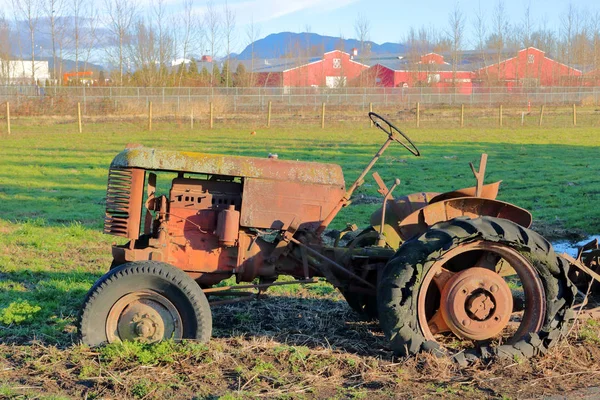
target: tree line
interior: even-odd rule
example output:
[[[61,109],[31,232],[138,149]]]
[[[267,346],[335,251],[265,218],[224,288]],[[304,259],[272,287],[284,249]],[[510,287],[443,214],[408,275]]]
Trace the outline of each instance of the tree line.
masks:
[[[60,85],[66,59],[73,60],[75,72],[88,69],[91,59],[102,51],[102,57],[114,66],[108,77],[112,85],[169,86],[239,86],[254,84],[254,50],[248,68],[239,63],[234,71],[230,70],[232,49],[244,44],[252,46],[260,36],[260,27],[253,22],[246,24],[242,33],[237,25],[236,13],[227,2],[218,7],[211,1],[201,4],[194,0],[183,0],[177,9],[165,0],[153,0],[149,7],[143,8],[139,0],[12,0],[12,15],[0,10],[0,61],[14,57],[30,61],[35,82],[35,62],[42,50],[36,45],[38,36],[43,36],[49,45],[52,61],[51,78]],[[504,0],[497,0],[491,8],[487,2],[466,14],[457,2],[448,14],[447,26],[423,25],[419,27],[411,26],[400,40],[407,48],[405,56],[410,63],[417,64],[421,55],[431,51],[449,54],[454,71],[463,60],[464,50],[471,49],[484,66],[502,61],[509,50],[531,47],[540,48],[558,61],[571,66],[600,69],[600,10],[579,7],[571,3],[566,4],[557,26],[550,26],[546,18],[536,18],[529,5],[525,5],[520,19],[511,18],[506,11]],[[360,59],[367,61],[371,56],[369,46],[371,22],[361,13],[354,22],[354,33],[360,44]],[[289,44],[281,56],[298,58],[298,64],[315,53],[315,45],[307,41]],[[221,56],[220,62],[199,69],[196,61],[188,62],[192,55],[209,55],[214,60]],[[8,76],[7,63],[0,63],[0,77]],[[310,25],[304,31],[311,32]]]

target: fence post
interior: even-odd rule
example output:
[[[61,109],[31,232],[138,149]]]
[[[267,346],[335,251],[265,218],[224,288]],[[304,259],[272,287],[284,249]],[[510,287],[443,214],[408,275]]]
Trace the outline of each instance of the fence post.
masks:
[[[464,104],[461,104],[461,108],[460,125],[462,129],[464,126]]]
[[[324,101],[322,104],[321,127],[323,130],[325,127],[325,108],[326,106]]]
[[[540,110],[539,124],[540,128],[542,126],[544,111],[544,104],[542,104]]]
[[[192,131],[194,128],[194,111],[192,106],[191,110],[190,121],[190,127]]]
[[[9,136],[11,134],[11,130],[10,113],[10,106],[8,101],[7,100],[6,106],[6,110],[7,126],[7,130]]]
[[[576,126],[577,124],[577,119],[576,104],[573,104],[573,126]]]
[[[420,102],[417,102],[416,107],[416,127],[419,128],[420,126]]]
[[[149,104],[148,117],[148,131],[152,131],[152,114],[153,104],[150,100]]]
[[[81,104],[79,101],[77,104],[78,118],[78,122],[79,132],[81,135],[82,131],[82,121],[81,108]]]
[[[214,117],[213,107],[213,103],[211,101],[209,104],[209,125],[210,129],[213,129],[214,123],[213,117]]]
[[[271,117],[272,103],[270,100],[268,103],[268,108],[267,123],[267,127],[270,128],[271,124]]]
[[[500,104],[499,109],[499,126],[502,127],[503,125],[503,108],[502,104]]]
[[[369,104],[369,112],[373,112],[373,104],[371,101]],[[369,118],[370,122],[370,127],[372,128],[374,126],[373,122],[374,121],[370,119],[372,118]]]

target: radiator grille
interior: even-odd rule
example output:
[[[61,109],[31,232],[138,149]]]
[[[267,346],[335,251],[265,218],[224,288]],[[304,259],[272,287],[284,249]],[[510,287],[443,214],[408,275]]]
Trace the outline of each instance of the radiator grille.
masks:
[[[129,237],[131,218],[131,199],[133,175],[133,170],[129,169],[110,169],[108,179],[106,203],[106,210],[104,226],[104,233],[125,237]]]

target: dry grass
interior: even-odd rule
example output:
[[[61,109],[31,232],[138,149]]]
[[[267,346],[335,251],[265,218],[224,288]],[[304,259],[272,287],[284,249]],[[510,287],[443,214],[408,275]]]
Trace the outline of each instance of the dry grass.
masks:
[[[32,342],[27,345],[0,345],[0,394],[37,398],[53,394],[84,398],[396,398],[432,397],[437,398],[531,398],[566,393],[600,385],[599,349],[580,337],[584,322],[578,325],[569,339],[553,349],[543,358],[460,368],[445,358],[437,358],[427,354],[403,360],[395,359],[387,348],[377,325],[360,321],[341,300],[307,297],[290,298],[274,295],[262,301],[223,306],[214,310],[215,338],[207,345],[190,342],[180,344],[166,343],[153,347],[112,345],[101,349],[90,349],[83,346],[76,346],[63,349]]]

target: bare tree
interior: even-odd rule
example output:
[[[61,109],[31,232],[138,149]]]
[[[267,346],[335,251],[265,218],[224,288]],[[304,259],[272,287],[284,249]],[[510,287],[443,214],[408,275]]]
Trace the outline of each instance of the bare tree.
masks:
[[[206,5],[206,11],[204,17],[204,22],[206,29],[207,37],[210,48],[210,54],[214,61],[216,53],[216,49],[220,42],[222,34],[222,19],[220,14],[215,7],[213,2],[209,1]]]
[[[464,39],[464,34],[465,18],[460,8],[458,3],[455,3],[454,9],[449,13],[448,20],[449,27],[447,37],[448,35],[451,45],[452,71],[452,86],[455,87],[456,81],[457,68],[460,61],[461,50]]]
[[[531,42],[532,40],[532,46],[547,52],[556,52],[557,39],[555,33],[548,27],[548,23],[547,18],[543,18],[539,28],[532,33]]]
[[[528,3],[524,9],[524,13],[523,18],[521,22],[519,34],[520,38],[520,45],[524,48],[531,47],[533,42],[532,37],[533,33],[535,29],[534,24],[531,17],[531,13],[530,4]]]
[[[36,83],[35,50],[35,36],[37,29],[37,25],[39,21],[41,9],[39,2],[39,0],[13,0],[13,7],[15,11],[15,15],[17,18],[21,18],[26,22],[29,34],[31,50],[31,70],[33,83]]]
[[[87,10],[84,17],[86,34],[83,41],[83,45],[85,45],[85,53],[84,70],[87,70],[90,57],[95,46],[98,41],[98,36],[97,36],[99,20],[100,20],[99,15],[94,3],[90,2]]]
[[[493,12],[492,24],[494,29],[488,41],[488,46],[496,51],[498,71],[497,70],[498,75],[497,78],[500,79],[505,76],[505,68],[501,66],[502,55],[505,48],[510,29],[509,16],[508,18],[503,0],[498,0]]]
[[[368,52],[371,50],[367,48],[366,42],[370,41],[370,34],[371,26],[370,22],[367,17],[363,14],[359,14],[356,19],[354,23],[354,27],[356,36],[360,44],[360,56],[368,56]]]
[[[592,15],[590,19],[590,31],[591,41],[592,63],[595,74],[599,74],[600,62],[600,11],[598,11]]]
[[[113,39],[117,47],[114,51],[109,48],[108,53],[109,57],[117,64],[119,68],[117,77],[120,85],[122,85],[126,59],[125,58],[125,51],[128,44],[131,29],[137,17],[138,9],[138,5],[135,0],[105,0],[105,11],[107,19],[105,24]]]
[[[226,87],[229,87],[230,69],[230,58],[231,48],[235,39],[234,34],[236,23],[236,15],[234,11],[228,6],[228,2],[226,1],[223,9],[224,35],[226,41],[227,61],[226,59],[227,65],[225,80]]]
[[[486,74],[485,80],[489,83],[489,75],[487,67],[487,54],[485,49],[485,45],[487,34],[487,25],[488,25],[486,16],[481,6],[481,1],[479,1],[477,10],[472,21],[473,27],[473,36],[475,40],[474,47],[478,52],[483,67]]]
[[[153,4],[152,12],[157,30],[158,42],[158,53],[159,75],[159,80],[163,86],[166,82],[168,76],[167,63],[168,62],[175,57],[175,47],[173,33],[169,28],[166,22],[167,14],[165,0],[156,0]],[[185,22],[190,22],[188,18]]]
[[[84,6],[84,0],[71,0],[70,13],[73,19],[73,24],[71,34],[71,38],[73,42],[73,47],[75,63],[75,72],[78,73],[79,71],[79,66],[80,48],[82,36],[82,21]]]
[[[45,0],[43,6],[45,14],[50,26],[50,31],[52,50],[53,65],[52,72],[52,78],[58,81],[57,72],[57,42],[60,35],[60,31],[64,29],[63,18],[63,14],[65,6],[64,0]]]
[[[570,1],[565,12],[561,14],[561,39],[560,52],[563,60],[567,65],[571,64],[573,57],[573,42],[575,37],[577,13],[576,9]]]
[[[157,78],[158,74],[156,65],[159,59],[158,39],[156,33],[151,25],[147,24],[142,18],[134,26],[131,40],[128,47],[128,55],[135,68],[133,76],[135,84],[151,87],[157,85]]]
[[[258,39],[260,37],[260,33],[261,29],[254,21],[253,16],[251,21],[246,27],[246,36],[248,43],[251,49],[251,69],[249,75],[248,86],[254,86],[256,82],[255,81],[255,77],[254,73],[255,69],[255,59],[254,44]]]
[[[179,41],[181,45],[182,55],[182,65],[179,71],[178,85],[181,86],[182,84],[185,67],[186,58],[188,57],[193,43],[196,22],[196,18],[193,11],[194,5],[194,0],[184,0],[183,21],[183,25],[181,30],[179,30]]]
[[[11,39],[11,32],[10,25],[5,16],[4,11],[0,11],[0,83],[4,84],[8,84],[10,77],[10,67],[11,45],[10,47]]]

